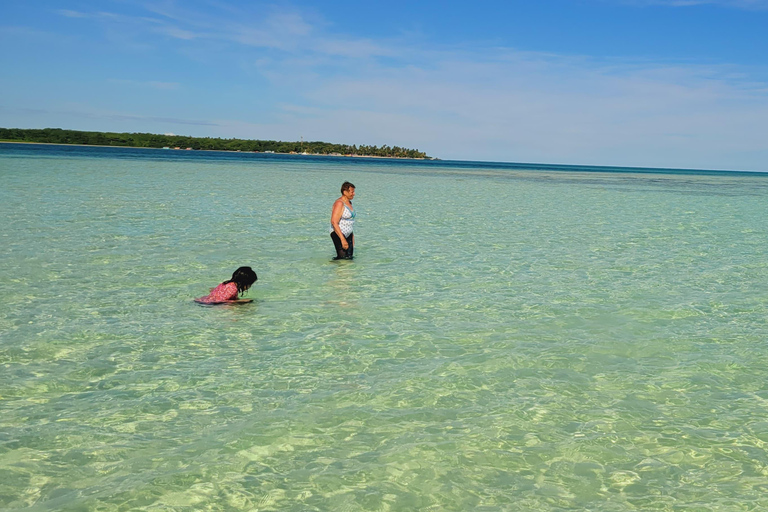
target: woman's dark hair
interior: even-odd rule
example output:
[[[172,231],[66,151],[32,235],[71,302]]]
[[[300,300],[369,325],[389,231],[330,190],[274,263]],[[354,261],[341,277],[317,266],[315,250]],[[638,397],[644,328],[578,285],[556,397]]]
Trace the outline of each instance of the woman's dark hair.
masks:
[[[342,194],[347,190],[351,188],[351,189],[355,189],[356,187],[351,183],[347,181],[346,181],[342,184],[341,188],[341,192]]]
[[[224,283],[234,282],[237,286],[238,294],[242,294],[248,288],[258,279],[256,274],[251,267],[245,266],[238,268],[233,274],[231,279]]]

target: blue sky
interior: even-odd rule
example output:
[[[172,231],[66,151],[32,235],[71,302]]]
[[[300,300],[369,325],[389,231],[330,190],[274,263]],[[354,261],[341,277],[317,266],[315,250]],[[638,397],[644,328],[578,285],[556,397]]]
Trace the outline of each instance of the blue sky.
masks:
[[[768,171],[768,0],[611,0],[312,2],[125,0],[75,1],[34,0],[27,2],[4,2],[0,9],[0,126],[165,133],[201,136],[324,141],[353,144],[398,145],[421,150],[443,159],[751,170]]]

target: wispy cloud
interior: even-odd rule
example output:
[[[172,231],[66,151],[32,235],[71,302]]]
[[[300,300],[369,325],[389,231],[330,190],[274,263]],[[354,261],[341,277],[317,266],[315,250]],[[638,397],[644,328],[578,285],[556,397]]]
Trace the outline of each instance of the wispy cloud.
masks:
[[[90,117],[101,117],[107,119],[120,120],[145,121],[175,125],[209,126],[214,127],[219,125],[215,122],[204,120],[193,120],[181,118],[156,116],[145,116],[128,114],[108,113],[102,114],[91,114]]]
[[[22,114],[26,116],[37,116],[41,115],[59,117],[65,116],[66,118],[117,121],[138,121],[142,123],[159,123],[165,125],[176,125],[197,126],[216,127],[220,125],[213,121],[161,116],[155,116],[131,114],[124,112],[94,109],[86,105],[74,106],[68,109],[46,109],[15,107],[9,107],[0,105],[0,110],[6,114],[10,115],[17,114]]]
[[[57,11],[61,15],[68,18],[91,19],[105,21],[121,22],[126,23],[138,21],[148,22],[157,22],[151,18],[143,17],[131,16],[117,13],[104,11],[86,12],[62,9]]]
[[[274,13],[256,24],[238,23],[232,24],[225,31],[218,33],[219,37],[232,40],[249,46],[275,48],[283,50],[292,50],[298,48],[311,35],[312,27],[302,17],[294,13]]]
[[[622,4],[637,5],[670,6],[671,7],[687,7],[703,5],[716,5],[728,8],[752,10],[768,10],[768,0],[619,0]]]
[[[197,33],[187,30],[182,29],[177,27],[164,25],[155,29],[156,32],[167,35],[173,38],[185,40],[189,40],[201,37],[201,35]]]
[[[392,56],[393,50],[390,45],[369,39],[330,34],[322,30],[324,21],[309,22],[305,16],[291,8],[250,8],[232,7],[219,9],[224,15],[204,15],[184,6],[180,6],[173,2],[164,2],[159,5],[145,5],[147,16],[126,15],[112,12],[86,12],[62,9],[57,12],[61,15],[70,18],[88,19],[114,30],[116,24],[127,27],[123,37],[142,38],[142,33],[158,34],[181,40],[200,40],[217,41],[259,49],[270,49],[296,54],[360,58]]]
[[[210,127],[214,135],[263,138],[310,139],[357,143],[386,143],[418,148],[442,157],[642,165],[720,167],[739,167],[727,159],[738,153],[768,154],[763,125],[768,115],[768,83],[750,68],[642,60],[609,60],[594,56],[568,56],[470,44],[448,48],[407,38],[362,38],[337,31],[319,15],[310,17],[293,9],[261,9],[227,4],[212,17],[172,2],[162,2],[140,16],[111,18],[96,12],[91,18],[98,23],[130,23],[130,29],[140,35],[161,34],[174,38],[180,48],[190,44],[190,55],[205,52],[209,42],[217,45],[216,56],[237,54],[246,71],[256,76],[281,98],[264,111],[264,122],[251,123],[233,109],[230,116],[210,122],[185,122]],[[634,0],[638,4],[681,7],[707,3],[737,8],[763,8],[768,0]],[[177,82],[123,82],[134,86],[170,90],[180,87]]]
[[[149,88],[160,90],[178,90],[181,85],[177,82],[147,81],[143,81],[123,79],[109,79],[110,83],[118,85],[127,85],[132,87]]]
[[[200,33],[174,25],[165,20],[152,15],[140,16],[104,11],[87,12],[68,10],[58,10],[59,15],[69,18],[92,20],[104,26],[106,30],[113,31],[124,27],[122,36],[142,37],[143,33],[153,33],[168,36],[176,39],[189,40],[205,36]]]
[[[486,159],[520,159],[532,161],[605,163],[605,158],[613,158],[613,163],[712,167],[718,152],[768,149],[759,134],[764,133],[762,118],[768,115],[768,90],[765,83],[748,79],[729,67],[640,62],[628,63],[485,48],[474,51],[454,52],[411,49],[414,61],[430,62],[426,65],[387,66],[366,64],[347,73],[324,75],[310,69],[294,67],[291,60],[276,64],[270,77],[278,87],[293,87],[302,103],[282,106],[282,124],[313,138],[321,136],[359,143],[381,140],[407,146],[412,145],[447,158],[467,158],[482,153]]]
[[[57,35],[52,32],[44,31],[33,27],[25,26],[0,26],[0,36],[22,37],[29,39],[43,39],[41,38],[50,39]]]
[[[67,9],[61,9],[57,11],[57,12],[63,16],[71,18],[86,18],[90,17],[90,15],[86,13],[81,12]]]

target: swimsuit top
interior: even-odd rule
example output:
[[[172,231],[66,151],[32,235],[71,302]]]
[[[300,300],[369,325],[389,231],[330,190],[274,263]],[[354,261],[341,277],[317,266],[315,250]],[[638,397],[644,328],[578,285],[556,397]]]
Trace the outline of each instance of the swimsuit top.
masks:
[[[353,231],[353,227],[355,216],[355,211],[351,209],[344,203],[344,207],[339,223],[339,227],[343,235],[347,238]],[[334,231],[333,225],[331,224],[330,231],[332,234]]]

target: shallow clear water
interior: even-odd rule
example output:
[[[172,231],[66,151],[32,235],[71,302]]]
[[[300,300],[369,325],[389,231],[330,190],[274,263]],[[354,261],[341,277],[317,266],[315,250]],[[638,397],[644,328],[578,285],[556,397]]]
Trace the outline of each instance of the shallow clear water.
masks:
[[[0,146],[0,292],[5,299],[0,314],[0,509],[5,510],[764,510],[768,508],[768,357],[766,347],[768,300],[768,176],[532,171],[483,165],[260,156],[85,148]],[[357,185],[356,260],[335,263],[327,226],[331,206],[344,179]],[[260,279],[248,294],[255,302],[237,307],[204,307],[190,301],[225,279],[240,265],[253,265]]]

